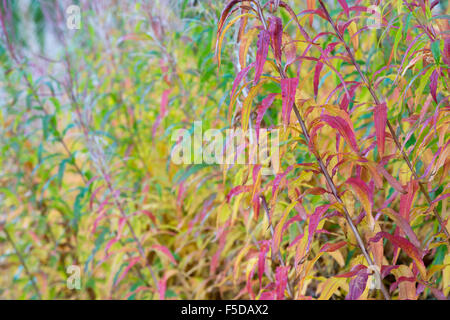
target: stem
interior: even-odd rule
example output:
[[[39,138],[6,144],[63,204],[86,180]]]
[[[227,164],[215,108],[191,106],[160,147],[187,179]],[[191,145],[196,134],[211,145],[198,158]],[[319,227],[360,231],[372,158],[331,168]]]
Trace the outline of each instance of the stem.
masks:
[[[41,301],[42,297],[34,279],[25,262],[23,255],[22,255],[13,239],[7,230],[6,229],[6,225],[3,230],[6,235],[8,241],[10,242],[14,249],[17,256],[18,256],[19,260],[31,282],[34,290],[36,294]]]
[[[342,206],[346,220],[355,236],[357,243],[363,254],[368,264],[372,266],[374,263],[368,252],[364,243],[361,237],[357,228],[353,222],[349,213],[338,193],[337,189],[324,164],[321,158],[318,152],[314,154],[322,172],[335,198]],[[293,105],[293,109],[295,114],[304,134],[306,143],[309,145],[310,143],[310,137],[307,128],[295,101]],[[375,273],[381,285],[381,290],[383,295],[386,300],[391,300],[388,292],[382,281],[381,275],[376,267],[375,269]],[[262,13],[262,11],[258,3],[258,11],[260,19],[264,27],[267,31],[267,24]],[[283,69],[279,63],[277,63],[277,67],[281,78],[286,79],[287,77]]]
[[[372,96],[375,104],[380,105],[381,101],[378,97],[372,85],[368,80],[361,70],[361,69],[355,58],[353,53],[348,45],[344,40],[342,34],[338,30],[323,2],[319,0],[320,5],[324,11],[328,21],[329,21],[338,37],[343,44],[353,64]],[[418,181],[419,187],[421,191],[424,195],[427,201],[430,206],[432,205],[432,200],[416,172],[412,164],[401,145],[401,144],[389,119],[387,119],[387,126],[397,148],[400,152],[415,180]],[[433,208],[433,212],[442,230],[446,236],[448,241],[450,241],[450,236],[441,217],[435,208]]]

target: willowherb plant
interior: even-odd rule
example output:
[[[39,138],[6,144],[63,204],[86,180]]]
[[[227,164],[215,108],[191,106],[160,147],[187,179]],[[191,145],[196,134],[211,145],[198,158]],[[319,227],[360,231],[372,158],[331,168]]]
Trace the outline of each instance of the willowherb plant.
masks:
[[[448,119],[448,25],[440,3],[398,1],[378,3],[380,24],[379,30],[367,26],[367,20],[373,18],[369,1],[309,1],[303,12],[283,1],[233,0],[225,4],[218,26],[216,52],[219,67],[224,35],[233,24],[239,24],[239,61],[241,70],[235,77],[229,108],[235,118],[239,115],[244,131],[250,126],[252,112],[256,113],[256,127],[263,119],[283,129],[281,161],[286,166],[271,180],[261,178],[258,166],[249,166],[245,175],[254,178],[244,180],[230,192],[228,199],[239,195],[234,205],[252,205],[257,220],[261,199],[267,214],[260,223],[271,226],[273,230],[269,235],[259,229],[258,237],[267,238],[241,250],[252,254],[247,265],[247,290],[251,297],[283,299],[287,297],[298,299],[315,297],[326,299],[344,294],[349,299],[373,297],[415,299],[431,294],[440,299],[449,292],[433,265],[447,262],[449,235],[447,224],[448,170],[449,166]],[[235,108],[235,102],[244,87],[249,90],[240,108]],[[372,292],[366,284],[369,275],[373,276],[376,290]],[[252,43],[256,42],[255,55],[248,54]],[[256,292],[253,273],[258,273],[259,281]],[[279,108],[278,99],[282,107],[267,118],[266,112]],[[256,108],[251,107],[258,96],[262,99]],[[266,275],[271,279],[264,283],[261,278]]]
[[[80,1],[80,29],[67,29],[66,10],[71,1],[5,1],[0,1],[0,217],[0,298],[12,299],[446,299],[450,293],[449,216],[449,80],[450,46],[446,1],[294,0],[166,1]],[[193,136],[192,154],[210,146],[203,135],[196,143],[196,124],[200,119],[204,130],[240,132],[246,143],[230,154],[238,160],[254,151],[273,147],[278,151],[260,163],[175,162],[170,155],[181,141],[171,141],[171,134],[178,129]],[[81,271],[81,290],[66,285],[73,265]],[[259,134],[259,128],[279,132],[278,139],[267,139]],[[263,172],[270,163],[279,170],[270,176]],[[233,143],[226,139],[221,149]]]

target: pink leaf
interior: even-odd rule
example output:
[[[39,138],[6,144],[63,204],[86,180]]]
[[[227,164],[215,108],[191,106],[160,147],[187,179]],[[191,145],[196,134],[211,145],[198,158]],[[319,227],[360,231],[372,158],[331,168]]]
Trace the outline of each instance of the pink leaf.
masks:
[[[281,80],[282,102],[282,110],[283,124],[288,125],[290,120],[290,116],[292,109],[293,105],[295,102],[295,96],[296,90],[298,83],[298,78],[287,78]]]
[[[288,277],[288,269],[287,265],[286,267],[279,266],[276,270],[275,278],[276,286],[276,299],[280,300],[284,298],[284,293],[287,285]]]
[[[331,204],[327,204],[317,207],[313,214],[310,216],[308,228],[308,243],[306,251],[308,251],[310,247],[311,241],[312,243],[312,238],[314,235],[317,229],[319,223],[323,214],[327,211]]]
[[[170,261],[174,264],[178,264],[177,263],[174,257],[168,248],[162,245],[159,245],[155,244],[150,247],[162,253],[168,257]]]
[[[338,1],[342,7],[347,17],[349,17],[349,8],[347,2],[346,4],[346,0],[338,0]]]
[[[118,279],[115,284],[116,287],[118,283],[120,283],[132,267],[139,262],[140,258],[141,257],[136,257],[131,259],[130,260],[128,265],[125,269],[121,275]]]
[[[165,298],[166,291],[167,285],[167,277],[165,274],[161,280],[159,280],[159,288],[160,300],[164,300]]]
[[[258,82],[263,70],[264,64],[266,60],[267,57],[270,40],[270,36],[268,31],[264,29],[259,33],[258,38],[257,47],[256,60],[255,73],[254,84],[256,85]]]
[[[250,185],[248,185],[244,186],[240,185],[231,189],[231,191],[227,194],[226,199],[228,203],[231,199],[233,197],[241,193],[250,191],[252,186]]]
[[[430,92],[435,102],[438,103],[436,94],[437,92],[438,74],[438,73],[436,69],[432,72],[430,79]]]
[[[255,63],[252,63],[240,71],[237,75],[233,83],[232,91],[231,92],[231,96],[233,96],[237,88],[237,87],[242,80],[242,79],[246,77],[248,73],[255,65]]]
[[[267,96],[267,97],[263,99],[260,106],[258,107],[257,112],[257,117],[255,123],[255,129],[257,137],[257,140],[259,140],[259,131],[262,120],[264,115],[268,108],[272,105],[274,100],[277,95],[276,93],[272,93]]]
[[[357,300],[361,295],[364,291],[366,287],[368,277],[368,273],[366,269],[363,269],[358,272],[354,278],[352,278],[349,284],[349,291],[345,299],[348,300]]]
[[[407,255],[413,259],[422,276],[425,280],[427,277],[427,271],[422,259],[423,253],[420,249],[416,247],[409,241],[405,238],[396,235],[392,235],[386,232],[378,232],[376,236],[369,240],[369,242],[378,242],[382,237],[386,238],[394,244],[402,249]]]
[[[293,166],[289,166],[284,172],[277,174],[273,181],[272,192],[272,196],[274,196],[277,190],[282,179],[283,178],[293,169]]]
[[[383,104],[376,105],[374,109],[374,120],[376,135],[377,143],[379,151],[380,156],[381,158],[384,154],[385,146],[385,131],[387,120],[387,108],[386,103],[381,103]]]
[[[157,117],[157,118],[154,123],[152,129],[152,135],[155,136],[156,131],[159,126],[161,122],[167,114],[168,97],[170,93],[171,89],[166,89],[163,93],[161,99],[160,108],[160,112]]]
[[[264,273],[265,269],[265,260],[267,253],[269,249],[269,241],[265,240],[264,242],[263,240],[260,249],[260,251],[258,257],[258,266],[259,284],[261,288],[262,277]]]

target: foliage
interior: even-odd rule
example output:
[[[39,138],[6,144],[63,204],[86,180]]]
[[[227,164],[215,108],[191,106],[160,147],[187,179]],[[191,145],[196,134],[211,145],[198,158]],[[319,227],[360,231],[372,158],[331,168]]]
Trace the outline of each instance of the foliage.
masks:
[[[0,296],[9,299],[249,299],[446,299],[450,290],[450,269],[448,213],[449,177],[449,87],[450,41],[446,1],[379,1],[374,5],[380,13],[380,27],[373,27],[374,13],[371,0],[289,1],[270,0],[138,1],[80,1],[82,20],[81,30],[67,30],[65,18],[66,2],[44,0],[20,6],[13,1],[3,1],[0,12],[1,32],[0,195]],[[180,127],[194,132],[194,122],[201,120],[204,128],[275,128],[280,130],[279,173],[263,176],[261,165],[173,164],[171,133]],[[82,290],[69,290],[67,266],[81,266]],[[36,31],[35,40],[22,34],[26,25]]]

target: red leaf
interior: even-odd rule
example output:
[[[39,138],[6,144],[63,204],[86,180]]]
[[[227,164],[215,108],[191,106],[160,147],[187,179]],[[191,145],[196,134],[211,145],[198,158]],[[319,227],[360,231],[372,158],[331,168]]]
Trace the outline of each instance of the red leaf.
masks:
[[[345,241],[339,241],[341,242],[333,243],[327,243],[321,248],[320,252],[333,252],[346,245],[348,243]]]
[[[363,265],[359,264],[355,266],[351,269],[351,271],[338,275],[334,276],[337,278],[347,278],[355,276],[358,273],[362,270],[365,270],[367,267]]]
[[[318,91],[318,87],[320,78],[320,74],[323,67],[323,63],[319,61],[316,65],[315,69],[314,80],[314,95],[315,99],[317,99]]]
[[[374,109],[374,120],[376,135],[377,143],[379,151],[380,157],[383,157],[385,148],[385,131],[387,120],[387,108],[386,103],[381,103],[383,104],[376,105]]]
[[[351,147],[356,153],[360,153],[359,152],[355,136],[353,130],[345,120],[341,118],[336,116],[323,115],[322,114],[321,119],[333,128],[337,130],[344,138]]]
[[[400,202],[400,214],[409,224],[410,218],[409,220],[409,216],[411,209],[412,203],[415,195],[418,189],[418,185],[416,181],[414,180],[413,180],[409,182],[408,186],[408,190],[407,194],[405,194],[401,195]]]
[[[268,31],[264,29],[259,33],[258,38],[257,47],[256,60],[255,73],[254,84],[256,85],[258,82],[263,70],[264,64],[266,60],[267,57],[270,40],[270,36]]]
[[[277,63],[281,64],[282,50],[281,52],[282,42],[282,22],[281,18],[273,16],[269,17],[269,24],[270,22],[269,29],[270,37],[272,41],[272,46]]]
[[[421,274],[426,281],[427,275],[426,268],[423,262],[422,257],[423,253],[420,249],[416,247],[409,241],[407,239],[400,236],[392,235],[386,232],[378,232],[376,236],[369,240],[369,242],[378,242],[382,237],[386,238],[394,244],[401,248],[407,255],[413,259]]]
[[[298,83],[298,78],[287,78],[281,80],[282,102],[282,110],[283,124],[288,125],[290,120],[290,116],[292,109],[293,105],[295,102],[295,94]]]

